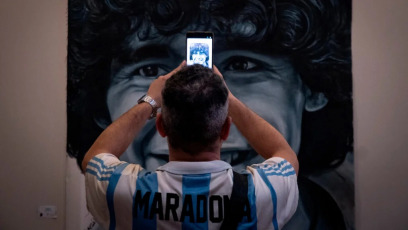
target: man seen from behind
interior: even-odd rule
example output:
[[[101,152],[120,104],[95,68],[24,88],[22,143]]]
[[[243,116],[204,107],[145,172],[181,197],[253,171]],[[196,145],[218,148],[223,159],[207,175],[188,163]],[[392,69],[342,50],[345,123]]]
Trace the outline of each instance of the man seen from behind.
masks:
[[[296,155],[284,138],[277,130],[238,100],[228,89],[220,73],[215,66],[213,71],[200,65],[186,66],[184,61],[180,66],[168,74],[157,78],[150,86],[147,93],[136,105],[106,128],[93,144],[85,156],[81,165],[86,177],[87,206],[97,223],[105,229],[281,229],[295,212],[298,202],[298,190],[297,183],[298,161]],[[154,172],[148,172],[139,165],[123,162],[118,159],[138,134],[148,120],[155,117],[159,107],[162,113],[157,114],[156,127],[162,138],[167,137],[169,149],[169,163],[160,167]],[[248,142],[265,161],[261,163],[248,166],[246,170],[238,173],[233,172],[231,165],[219,159],[222,144],[227,138],[233,122]],[[244,183],[238,183],[238,178],[244,178]],[[234,220],[238,208],[239,218]]]

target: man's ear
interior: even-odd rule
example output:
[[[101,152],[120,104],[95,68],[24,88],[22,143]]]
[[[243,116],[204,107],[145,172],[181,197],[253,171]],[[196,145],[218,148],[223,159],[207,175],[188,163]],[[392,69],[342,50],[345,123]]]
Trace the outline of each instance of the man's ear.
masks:
[[[232,118],[229,116],[228,116],[225,121],[222,127],[222,128],[220,136],[221,140],[226,141],[229,135],[229,134],[232,121]]]
[[[307,86],[306,88],[306,93],[305,106],[305,110],[309,112],[314,112],[319,110],[325,107],[327,104],[329,100],[327,98],[322,92],[312,92]]]
[[[160,113],[158,113],[156,119],[156,128],[161,136],[164,137],[168,136],[167,135],[164,128],[163,123],[163,119]]]

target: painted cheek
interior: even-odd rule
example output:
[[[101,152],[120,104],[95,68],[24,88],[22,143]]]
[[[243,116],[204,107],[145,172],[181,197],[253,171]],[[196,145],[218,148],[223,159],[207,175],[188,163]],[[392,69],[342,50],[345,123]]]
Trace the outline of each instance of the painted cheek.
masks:
[[[269,82],[265,82],[247,85],[236,91],[238,92],[236,96],[245,104],[255,112],[280,131],[287,140],[291,142],[292,139],[298,139],[297,134],[298,130],[300,133],[300,127],[304,102],[304,97],[302,92],[298,90],[294,90],[298,86],[289,84],[286,82],[275,80],[270,80]]]
[[[143,92],[139,91],[134,88],[130,86],[124,86],[120,84],[116,84],[118,85],[113,86],[108,90],[107,99],[107,103],[109,111],[110,114],[113,120],[115,120],[135,105],[137,104],[137,100],[144,94]]]

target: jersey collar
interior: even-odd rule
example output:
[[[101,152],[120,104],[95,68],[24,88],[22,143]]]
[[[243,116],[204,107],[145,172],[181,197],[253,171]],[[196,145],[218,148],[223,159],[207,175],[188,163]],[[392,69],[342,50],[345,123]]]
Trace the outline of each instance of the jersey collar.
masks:
[[[175,174],[197,174],[214,173],[230,169],[233,167],[231,165],[221,160],[215,160],[213,161],[207,161],[193,162],[171,161],[164,165],[157,168],[157,171],[166,171]]]

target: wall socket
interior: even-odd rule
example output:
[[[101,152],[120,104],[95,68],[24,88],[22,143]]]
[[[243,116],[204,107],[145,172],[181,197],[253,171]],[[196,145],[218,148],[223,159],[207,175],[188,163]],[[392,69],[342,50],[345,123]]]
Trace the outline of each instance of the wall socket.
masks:
[[[53,205],[45,205],[43,206],[39,206],[38,209],[38,213],[39,217],[43,218],[47,218],[56,219],[57,217],[57,207]]]

